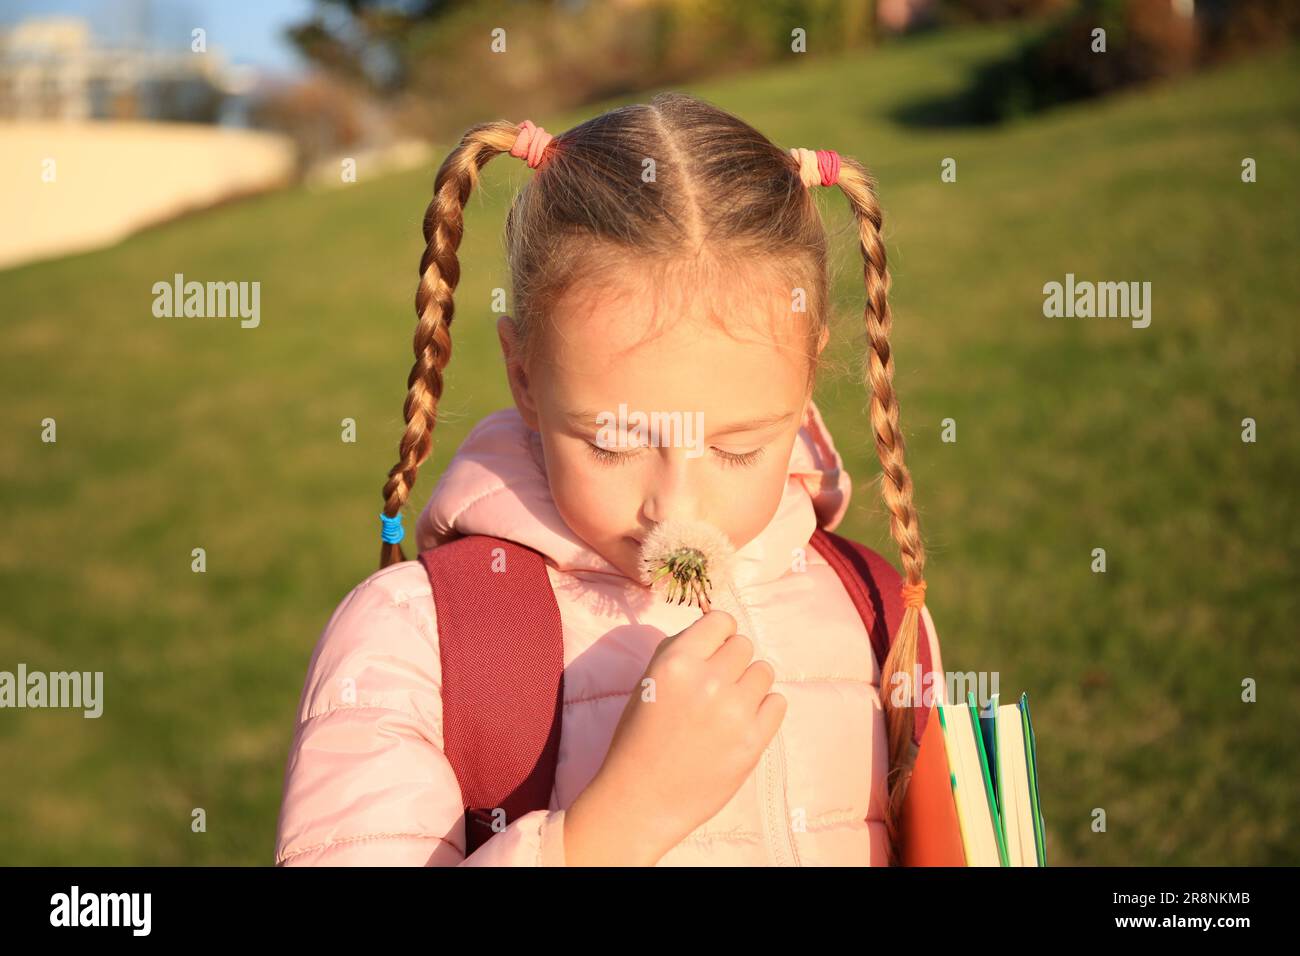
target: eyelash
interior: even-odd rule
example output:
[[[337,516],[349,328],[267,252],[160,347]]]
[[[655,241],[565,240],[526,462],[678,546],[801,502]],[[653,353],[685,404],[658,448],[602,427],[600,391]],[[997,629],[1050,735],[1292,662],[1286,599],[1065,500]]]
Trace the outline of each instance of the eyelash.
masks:
[[[726,467],[748,467],[756,463],[763,454],[765,450],[761,447],[753,451],[739,455],[733,454],[714,449]],[[587,441],[588,447],[598,462],[611,465],[622,464],[636,455],[636,452],[611,452]]]

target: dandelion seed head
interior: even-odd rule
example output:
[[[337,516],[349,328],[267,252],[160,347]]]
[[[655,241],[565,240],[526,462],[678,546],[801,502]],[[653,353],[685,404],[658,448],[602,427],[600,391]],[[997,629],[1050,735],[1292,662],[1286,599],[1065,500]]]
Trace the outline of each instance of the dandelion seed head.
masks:
[[[639,567],[643,584],[662,591],[669,602],[694,604],[703,607],[710,603],[713,589],[726,585],[732,572],[735,548],[724,532],[707,522],[682,519],[670,519],[656,526],[644,539],[640,553]]]

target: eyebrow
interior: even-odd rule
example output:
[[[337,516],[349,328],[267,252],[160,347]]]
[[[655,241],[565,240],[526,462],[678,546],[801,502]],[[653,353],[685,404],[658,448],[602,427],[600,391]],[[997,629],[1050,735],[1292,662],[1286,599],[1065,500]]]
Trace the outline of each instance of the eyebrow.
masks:
[[[793,411],[756,417],[727,425],[711,433],[715,435],[724,435],[761,429],[786,422],[793,417]],[[566,417],[570,423],[580,428],[596,428],[598,411],[578,411],[566,413]],[[660,412],[659,414],[673,414]],[[613,410],[602,410],[609,412]]]

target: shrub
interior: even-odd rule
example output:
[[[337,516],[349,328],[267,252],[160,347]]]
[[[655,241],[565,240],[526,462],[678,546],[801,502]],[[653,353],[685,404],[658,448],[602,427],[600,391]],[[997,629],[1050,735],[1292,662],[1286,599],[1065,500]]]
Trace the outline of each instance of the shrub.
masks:
[[[940,0],[939,15],[945,23],[991,22],[1018,19],[1029,19],[1059,12],[1069,4],[1069,0]]]
[[[1300,35],[1300,5],[1293,0],[1198,0],[1197,13],[1202,25],[1202,61],[1208,63],[1217,62],[1254,50],[1281,44]]]
[[[1198,61],[1198,31],[1195,19],[1180,12],[1171,0],[1087,0],[1020,48],[1012,58],[991,65],[978,72],[970,92],[969,110],[977,120],[998,121],[1068,101],[1104,95],[1124,87],[1166,79],[1195,68]],[[1104,30],[1105,52],[1094,52],[1094,30]]]

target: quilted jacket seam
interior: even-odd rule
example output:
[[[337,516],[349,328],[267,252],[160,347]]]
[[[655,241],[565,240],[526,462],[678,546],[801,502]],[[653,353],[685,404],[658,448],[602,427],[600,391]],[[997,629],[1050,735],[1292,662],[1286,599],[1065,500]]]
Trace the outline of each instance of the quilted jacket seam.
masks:
[[[456,846],[444,838],[432,833],[398,832],[375,832],[326,841],[293,851],[283,855],[275,862],[279,865],[305,854],[335,847],[373,840],[384,839],[433,839]]]
[[[300,721],[295,729],[299,729],[309,722],[337,713],[345,711],[381,711],[391,714],[397,714],[412,720],[424,730],[430,729],[425,719],[412,711],[383,705],[361,704],[334,704],[327,709],[313,714],[309,714]],[[428,739],[432,742],[432,737],[427,734]]]

